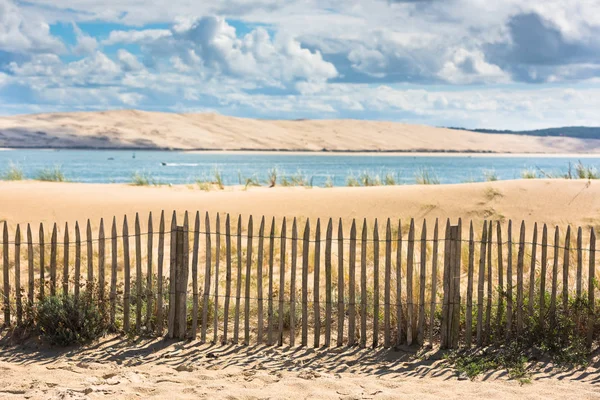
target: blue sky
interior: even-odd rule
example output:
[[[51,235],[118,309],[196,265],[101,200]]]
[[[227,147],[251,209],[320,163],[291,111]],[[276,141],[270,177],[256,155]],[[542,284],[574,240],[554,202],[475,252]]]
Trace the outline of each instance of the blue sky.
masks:
[[[212,112],[245,117],[290,119],[299,118],[347,118],[388,120],[444,126],[485,127],[503,129],[528,129],[568,125],[600,125],[600,9],[600,0],[547,0],[541,3],[522,0],[352,0],[223,0],[219,1],[71,0],[0,0],[0,115],[41,112],[132,108],[172,112]]]

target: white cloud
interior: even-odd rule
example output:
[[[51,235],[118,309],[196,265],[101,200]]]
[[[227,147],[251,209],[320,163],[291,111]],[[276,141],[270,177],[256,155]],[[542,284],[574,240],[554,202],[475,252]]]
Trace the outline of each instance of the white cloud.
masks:
[[[72,23],[73,29],[76,36],[77,43],[73,49],[73,53],[80,55],[86,55],[94,53],[98,46],[96,39],[82,32],[80,28],[74,23]]]
[[[64,46],[61,41],[51,35],[49,25],[41,19],[36,17],[26,17],[22,14],[20,9],[10,0],[0,0],[0,50],[8,52],[18,53],[37,52],[47,52],[60,53],[65,50]]]
[[[119,30],[111,31],[108,38],[102,41],[102,45],[127,44],[142,44],[151,43],[158,39],[172,36],[171,35],[171,31],[160,29],[148,29],[144,30],[131,30],[125,31]]]
[[[137,60],[136,56],[127,51],[123,49],[119,49],[117,53],[117,58],[121,66],[124,71],[139,71],[144,68],[142,64]]]

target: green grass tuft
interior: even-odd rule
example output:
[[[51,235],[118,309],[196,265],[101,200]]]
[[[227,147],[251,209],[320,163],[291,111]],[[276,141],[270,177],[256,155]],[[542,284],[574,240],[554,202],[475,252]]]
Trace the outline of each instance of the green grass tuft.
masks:
[[[439,179],[433,170],[425,169],[427,168],[423,168],[419,170],[418,170],[415,175],[416,182],[417,184],[428,185],[435,185],[440,184],[440,180]]]
[[[9,165],[9,167],[6,172],[2,175],[1,179],[3,180],[10,181],[19,181],[24,179],[24,174],[20,166],[11,162]]]
[[[55,167],[51,168],[45,168],[39,171],[35,177],[36,180],[48,182],[66,182],[67,180],[64,175],[62,171],[60,166],[56,165]]]

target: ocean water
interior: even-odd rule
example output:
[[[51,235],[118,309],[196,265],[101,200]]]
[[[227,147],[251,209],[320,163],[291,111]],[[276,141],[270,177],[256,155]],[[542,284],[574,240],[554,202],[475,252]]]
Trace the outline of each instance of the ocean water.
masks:
[[[68,180],[76,182],[105,183],[130,183],[135,172],[146,174],[162,184],[182,184],[193,183],[199,179],[209,180],[213,178],[215,170],[219,170],[225,185],[244,184],[247,178],[256,178],[262,183],[266,182],[270,170],[276,168],[279,177],[302,174],[304,178],[315,186],[323,186],[329,181],[335,186],[346,186],[349,175],[356,177],[365,172],[383,179],[386,174],[391,174],[398,183],[408,184],[415,183],[415,176],[424,171],[437,178],[440,183],[458,183],[485,180],[485,174],[493,174],[500,180],[520,178],[523,170],[541,171],[550,174],[566,173],[570,162],[573,167],[580,159],[576,156],[549,156],[509,157],[488,155],[484,156],[472,155],[461,156],[435,155],[431,156],[391,155],[292,154],[239,153],[198,153],[155,151],[71,150],[0,150],[0,174],[4,174],[11,164],[17,165],[24,173],[27,178],[34,178],[41,169],[59,166]],[[581,158],[583,164],[600,170],[600,157]]]

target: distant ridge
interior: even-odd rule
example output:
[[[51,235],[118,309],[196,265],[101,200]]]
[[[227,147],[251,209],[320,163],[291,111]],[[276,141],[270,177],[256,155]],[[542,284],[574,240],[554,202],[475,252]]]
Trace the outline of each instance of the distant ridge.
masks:
[[[215,114],[183,114],[129,110],[114,110],[99,112],[79,112],[21,115],[0,117],[0,148],[95,149],[115,149],[245,151],[351,152],[384,153],[396,152],[475,153],[593,153],[600,154],[600,135],[582,137],[549,136],[541,133],[530,135],[497,132],[487,133],[410,124],[397,122],[342,119],[338,120],[268,120],[234,117]]]
[[[447,129],[452,129],[491,134],[509,134],[533,136],[546,137],[567,137],[583,139],[600,139],[600,127],[570,126],[565,127],[551,128],[544,129],[519,131],[507,130],[483,129],[471,129],[456,127],[450,127]]]

